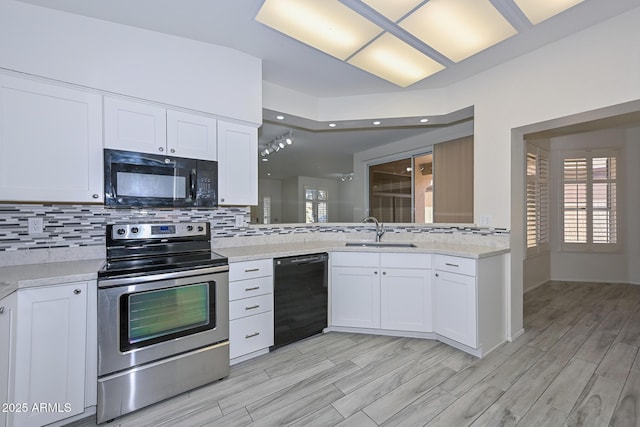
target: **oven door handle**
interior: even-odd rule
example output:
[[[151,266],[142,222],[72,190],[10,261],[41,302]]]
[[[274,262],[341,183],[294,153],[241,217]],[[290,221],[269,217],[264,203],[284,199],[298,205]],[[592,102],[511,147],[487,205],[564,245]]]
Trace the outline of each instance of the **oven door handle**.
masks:
[[[134,284],[139,284],[148,282],[173,279],[187,277],[198,276],[208,274],[225,272],[229,270],[228,264],[223,266],[220,266],[203,268],[199,268],[195,270],[189,270],[172,272],[168,272],[141,276],[106,279],[100,279],[98,282],[98,288],[104,288]]]

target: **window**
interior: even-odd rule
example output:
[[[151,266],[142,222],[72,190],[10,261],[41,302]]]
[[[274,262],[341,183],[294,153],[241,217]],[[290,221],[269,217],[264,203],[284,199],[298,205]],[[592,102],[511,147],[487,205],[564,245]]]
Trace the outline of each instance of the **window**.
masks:
[[[409,223],[473,223],[473,136],[458,139],[435,144],[432,153],[422,153],[389,162],[369,165],[369,215],[376,217],[380,222]]]
[[[305,193],[305,223],[314,223],[319,222],[324,223],[328,222],[328,197],[327,190],[322,188],[314,188],[306,186],[304,187]]]
[[[617,174],[617,152],[611,151],[587,151],[563,153],[562,158],[562,237],[563,249],[567,250],[590,251],[614,251],[619,248],[618,229]]]
[[[264,196],[263,199],[262,209],[263,211],[263,224],[271,224],[271,197],[269,196]]]
[[[533,255],[548,250],[549,234],[549,157],[547,151],[531,144],[527,144],[526,173],[527,171],[526,184],[526,209],[527,255]]]

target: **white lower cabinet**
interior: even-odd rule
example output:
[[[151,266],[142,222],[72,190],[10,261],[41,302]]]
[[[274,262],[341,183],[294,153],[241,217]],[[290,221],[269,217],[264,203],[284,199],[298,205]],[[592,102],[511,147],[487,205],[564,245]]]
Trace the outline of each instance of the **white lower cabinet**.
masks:
[[[477,313],[476,302],[476,288],[475,277],[440,271],[434,272],[434,286],[435,332],[438,334],[473,348],[477,348],[477,326],[476,317]]]
[[[229,330],[231,364],[245,360],[262,351],[267,351],[274,343],[273,288],[273,260],[269,258],[260,260],[237,262],[230,262],[229,267],[229,309],[230,325]]]
[[[332,255],[331,292],[331,310],[332,326],[391,330],[417,332],[430,332],[432,328],[431,289],[431,263],[429,254],[335,252]]]
[[[380,284],[378,267],[354,267],[334,266],[331,273],[332,281],[331,295],[332,319],[332,325],[336,326],[370,328],[380,328]]]
[[[506,340],[505,291],[505,261],[502,255],[485,258],[474,259],[440,255],[433,255],[433,268],[434,327],[436,334],[474,350],[474,354],[482,357]]]
[[[11,404],[10,396],[12,396],[12,391],[14,380],[14,371],[13,367],[15,360],[15,336],[17,305],[17,295],[14,293],[0,300],[0,404]],[[0,427],[6,427],[10,425],[8,423],[9,407],[0,409]]]
[[[12,317],[14,323],[10,329],[15,332],[9,338],[10,352],[16,356],[9,360],[13,377],[9,381],[8,399],[2,401],[20,406],[20,410],[16,410],[17,406],[7,414],[7,424],[11,426],[39,426],[59,421],[83,412],[85,407],[85,396],[87,333],[87,299],[88,281],[54,286],[48,286],[20,289],[15,293],[17,302],[17,315]],[[2,328],[2,340],[6,339],[4,322]]]

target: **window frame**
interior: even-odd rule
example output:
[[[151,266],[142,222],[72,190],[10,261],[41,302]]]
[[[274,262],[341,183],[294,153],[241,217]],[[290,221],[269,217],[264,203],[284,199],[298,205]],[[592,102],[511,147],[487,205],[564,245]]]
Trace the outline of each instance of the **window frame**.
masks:
[[[587,149],[565,150],[560,152],[558,168],[559,174],[559,201],[558,206],[559,214],[558,218],[559,224],[559,251],[564,252],[599,253],[616,253],[622,250],[621,218],[623,210],[621,197],[622,193],[623,177],[621,164],[622,154],[621,150],[617,148],[607,148],[605,149]],[[593,158],[615,158],[615,178],[599,179],[594,180],[596,184],[605,182],[614,185],[615,193],[613,200],[615,225],[615,243],[594,243],[594,212],[598,210],[594,205],[593,195],[594,189]],[[565,242],[565,186],[567,182],[585,183],[585,195],[586,229],[586,242]],[[565,163],[566,159],[586,159],[586,177],[585,181],[575,180],[569,181],[565,180]]]
[[[550,170],[551,166],[550,159],[550,152],[532,143],[527,143],[525,157],[525,240],[524,244],[527,256],[533,256],[550,251]],[[531,219],[533,219],[534,231],[533,235],[534,244],[530,244]],[[531,158],[534,162],[534,173],[530,174],[530,168],[529,161]],[[530,212],[533,207],[532,215],[530,217]]]

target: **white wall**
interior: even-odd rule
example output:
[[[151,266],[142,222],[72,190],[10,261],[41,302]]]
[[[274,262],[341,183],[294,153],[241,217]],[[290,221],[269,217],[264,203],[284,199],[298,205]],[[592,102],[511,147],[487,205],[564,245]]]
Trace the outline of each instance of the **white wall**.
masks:
[[[338,222],[339,200],[339,194],[337,180],[300,176],[283,179],[282,184],[283,211],[282,213],[283,219],[282,223],[305,223],[305,186],[316,188],[323,188],[327,190],[328,194],[328,216],[329,222]]]
[[[626,195],[626,210],[627,237],[625,245],[627,256],[627,272],[628,282],[640,285],[640,126],[627,131],[626,140],[626,154],[628,161],[626,177],[628,181]]]
[[[226,118],[257,125],[262,124],[262,71],[260,59],[227,48],[35,6],[11,0],[0,0],[0,68],[21,72],[102,90],[214,114]]]
[[[633,179],[637,177],[636,166],[640,160],[640,156],[632,157],[626,152],[628,133],[625,129],[609,129],[551,138],[551,180],[550,185],[551,239],[551,279],[556,280],[624,283],[629,281],[628,264],[630,259],[640,260],[640,252],[633,253],[627,242],[634,240],[630,231],[630,222],[637,222],[637,219],[626,203],[630,202],[637,204],[632,198],[631,189],[637,193]],[[617,165],[620,178],[618,206],[619,210],[619,237],[622,243],[621,252],[611,254],[571,252],[561,251],[561,244],[561,154],[562,150],[587,149],[597,149],[599,148],[616,148],[620,150],[620,158]]]
[[[510,325],[508,336],[515,336],[522,331],[522,310],[524,243],[524,146],[521,133],[515,130],[529,125],[640,99],[640,32],[637,24],[640,20],[640,6],[616,17],[443,89],[360,96],[321,99],[317,115],[323,120],[373,116],[379,117],[416,116],[447,113],[471,105],[475,106],[474,153],[474,214],[477,222],[483,216],[490,216],[494,226],[512,228],[512,245],[510,271],[511,286],[508,290]],[[279,100],[274,90],[268,102],[275,109],[292,112],[286,94]]]
[[[354,199],[356,198],[358,186],[352,181],[337,181],[338,198],[337,203],[337,217],[334,221],[332,218],[332,222],[350,222],[357,220],[354,216]]]

